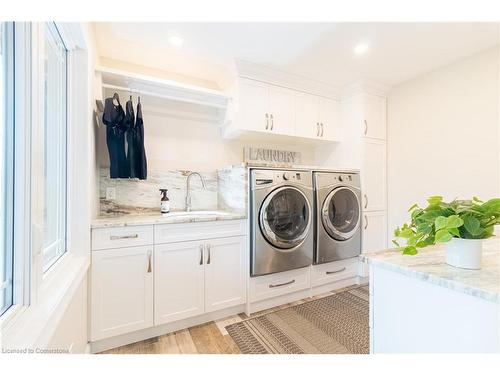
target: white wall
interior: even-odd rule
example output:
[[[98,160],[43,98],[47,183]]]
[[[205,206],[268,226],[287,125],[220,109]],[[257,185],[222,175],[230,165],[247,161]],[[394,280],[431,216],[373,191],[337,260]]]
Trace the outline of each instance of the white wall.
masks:
[[[499,98],[498,81],[499,69],[499,48],[494,48],[439,69],[395,87],[390,93],[388,99],[388,221],[389,239],[393,238],[393,229],[408,219],[407,209],[415,202],[425,204],[425,198],[431,195],[443,195],[446,199],[479,197],[486,199],[500,195],[499,178]]]

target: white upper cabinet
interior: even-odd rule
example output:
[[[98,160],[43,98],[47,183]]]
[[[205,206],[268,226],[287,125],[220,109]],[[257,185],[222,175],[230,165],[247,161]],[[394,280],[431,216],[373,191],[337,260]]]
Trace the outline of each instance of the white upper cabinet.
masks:
[[[296,92],[296,133],[298,136],[310,138],[319,138],[321,133],[319,122],[319,97],[311,94],[300,92]]]
[[[363,200],[363,210],[368,211],[386,210],[386,142],[380,140],[365,138],[362,143],[363,163],[361,170],[361,177]]]
[[[153,326],[153,246],[142,246],[117,249],[92,251],[91,305],[91,339],[94,341]]]
[[[241,79],[239,83],[239,102],[237,120],[236,118],[238,128],[246,130],[263,131],[270,131],[269,104],[269,85],[261,82],[247,79]]]
[[[301,137],[314,138],[334,141],[339,139],[340,117],[340,103],[334,100],[302,92],[296,92],[296,135]]]
[[[366,137],[378,139],[386,139],[386,98],[365,94],[363,97],[363,105],[362,110],[363,116],[362,120],[363,132],[363,136]]]
[[[334,141],[338,140],[340,123],[340,105],[338,101],[324,97],[250,79],[239,78],[238,107],[232,130],[237,132],[248,131],[306,138]]]
[[[232,237],[209,240],[206,242],[205,273],[205,311],[210,312],[242,304],[246,301],[246,292],[245,283],[246,277],[245,268],[245,255],[246,237],[239,236],[237,237]]]
[[[338,101],[326,98],[320,97],[319,100],[319,120],[321,133],[320,134],[320,138],[327,140],[334,141],[340,139],[340,104]]]
[[[295,135],[295,91],[277,86],[269,85],[269,130],[273,133],[292,136]]]

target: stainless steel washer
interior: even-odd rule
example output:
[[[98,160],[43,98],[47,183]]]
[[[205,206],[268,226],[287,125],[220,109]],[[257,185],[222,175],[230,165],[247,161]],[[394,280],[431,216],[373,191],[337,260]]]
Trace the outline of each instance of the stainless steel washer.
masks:
[[[312,173],[308,171],[271,169],[251,169],[250,174],[250,188],[251,252],[251,276],[257,276],[299,268],[311,265],[313,256],[313,210]]]
[[[314,263],[322,263],[350,258],[357,256],[361,253],[361,195],[359,174],[355,172],[313,172],[314,190],[315,221],[314,226],[315,240]]]

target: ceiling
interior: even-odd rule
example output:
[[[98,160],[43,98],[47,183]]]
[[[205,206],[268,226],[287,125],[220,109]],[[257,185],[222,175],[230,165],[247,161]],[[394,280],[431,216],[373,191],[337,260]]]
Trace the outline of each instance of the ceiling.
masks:
[[[361,79],[371,80],[389,86],[393,86],[437,68],[499,44],[499,28],[497,23],[94,23],[94,29],[100,57],[122,61],[215,82],[220,84],[233,72],[235,58],[261,64],[339,87]],[[179,36],[185,41],[181,47],[173,47],[168,41],[170,36]],[[367,44],[368,50],[364,55],[356,55],[353,50],[360,43]]]

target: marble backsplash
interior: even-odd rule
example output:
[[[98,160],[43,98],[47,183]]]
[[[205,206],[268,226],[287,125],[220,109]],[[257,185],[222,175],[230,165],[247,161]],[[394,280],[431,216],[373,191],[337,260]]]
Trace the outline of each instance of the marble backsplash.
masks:
[[[160,188],[167,188],[171,211],[178,211],[185,210],[186,180],[190,171],[175,170],[167,171],[148,171],[148,180],[126,179],[109,179],[109,168],[101,168],[99,180],[100,216],[110,216],[159,212],[160,200]],[[237,166],[225,168],[212,172],[201,172],[207,188],[203,189],[199,176],[193,176],[190,181],[192,210],[222,210],[240,213],[246,213],[247,191],[247,177],[246,168]],[[115,188],[115,200],[106,200],[106,188]]]

